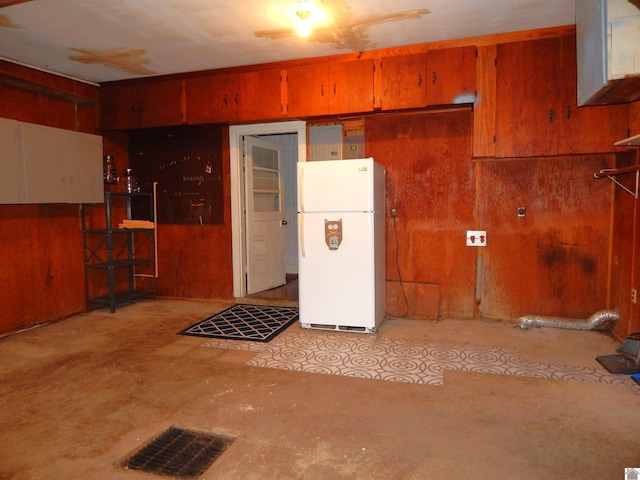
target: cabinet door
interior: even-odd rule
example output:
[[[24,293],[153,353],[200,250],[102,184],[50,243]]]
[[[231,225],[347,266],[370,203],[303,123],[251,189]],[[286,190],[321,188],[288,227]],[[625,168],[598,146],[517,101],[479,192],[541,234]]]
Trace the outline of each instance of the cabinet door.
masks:
[[[190,125],[212,123],[224,123],[238,121],[254,121],[278,118],[282,115],[281,88],[281,78],[279,69],[237,74],[212,76],[191,79],[187,81],[187,93],[186,97],[187,113],[187,121]]]
[[[574,35],[562,37],[563,47],[563,71],[562,80],[563,92],[561,108],[561,115],[562,119],[559,138],[559,154],[586,153],[602,153],[615,151],[613,143],[628,136],[628,116],[629,108],[627,104],[617,105],[583,106],[578,108],[577,99],[576,39]]]
[[[281,85],[281,74],[280,70],[267,70],[235,75],[231,82],[234,90],[234,99],[238,98],[238,107],[235,113],[235,120],[252,121],[272,119],[276,119],[282,116]]]
[[[372,111],[374,102],[373,93],[373,80],[374,64],[372,59],[329,64],[329,113],[333,114],[363,112]]]
[[[178,80],[161,82],[127,85],[106,86],[101,88],[101,126],[105,129],[128,129],[180,125],[184,122],[182,104],[182,82]]]
[[[496,157],[520,157],[552,155],[558,153],[559,118],[560,114],[558,108],[561,92],[561,49],[562,43],[560,38],[508,43],[498,45],[497,60],[496,137]]]
[[[15,204],[20,203],[24,195],[23,190],[23,170],[20,156],[20,152],[18,128],[18,122],[15,120],[0,118],[0,149],[2,161],[2,175],[0,175],[0,204]]]
[[[382,108],[384,110],[425,107],[427,103],[427,53],[417,53],[383,58],[381,62]]]
[[[288,117],[323,115],[328,114],[328,64],[313,64],[294,67],[287,70],[287,76],[288,86],[287,90],[288,110]]]
[[[187,123],[193,125],[211,123],[221,123],[229,120],[229,116],[230,102],[235,103],[233,97],[229,97],[228,85],[230,76],[224,75],[218,76],[210,76],[191,79],[187,80],[186,87],[186,110]]]
[[[100,110],[101,114],[101,128],[106,129],[125,129],[136,128],[139,123],[139,118],[137,98],[137,86],[102,86],[100,91],[101,99],[101,106]]]
[[[635,135],[640,133],[640,101],[636,101],[629,105],[629,127],[630,131],[628,132],[628,136]]]
[[[475,100],[476,82],[476,50],[475,46],[433,50],[427,51],[427,105],[446,105],[466,103],[471,103]]]
[[[180,125],[184,123],[184,113],[182,105],[183,82],[180,80],[174,80],[170,81],[166,81],[142,84],[138,86],[137,95],[137,108],[139,116],[139,127],[144,128],[151,127]]]

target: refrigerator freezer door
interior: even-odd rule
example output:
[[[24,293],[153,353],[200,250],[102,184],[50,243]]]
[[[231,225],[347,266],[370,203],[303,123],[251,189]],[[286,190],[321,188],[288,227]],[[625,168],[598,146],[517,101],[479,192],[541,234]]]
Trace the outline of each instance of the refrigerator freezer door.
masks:
[[[300,240],[299,266],[300,270],[299,285],[300,322],[303,327],[319,328],[342,327],[353,327],[364,332],[376,331],[376,308],[374,228],[374,213],[332,212],[322,213],[299,214]]]
[[[374,210],[374,177],[382,168],[371,158],[365,159],[305,162],[298,162],[298,212],[370,211]],[[384,176],[383,169],[381,173]]]

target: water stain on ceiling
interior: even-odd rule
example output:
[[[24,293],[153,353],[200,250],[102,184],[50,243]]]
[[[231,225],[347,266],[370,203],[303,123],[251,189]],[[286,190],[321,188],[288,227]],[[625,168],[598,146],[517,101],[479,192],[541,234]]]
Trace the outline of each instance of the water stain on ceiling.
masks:
[[[246,0],[231,2],[227,0],[0,0],[0,59],[16,62],[94,83],[137,78],[152,75],[163,75],[305,59],[378,49],[386,49],[517,31],[566,26],[575,22],[575,0],[367,0]],[[310,37],[300,38],[294,34],[296,21],[307,10],[317,10],[325,20],[312,26]]]
[[[20,26],[14,23],[13,22],[9,16],[2,14],[0,14],[0,27],[11,28],[20,28]]]
[[[377,46],[369,41],[365,29],[374,25],[410,19],[417,19],[431,12],[427,9],[421,9],[367,17],[359,19],[353,19],[352,11],[345,3],[342,8],[338,8],[328,1],[324,4],[327,9],[329,20],[328,25],[312,28],[308,39],[316,42],[330,44],[339,49],[347,49],[358,52],[368,49],[372,49]],[[269,38],[275,40],[298,35],[296,29],[292,28],[255,31],[256,37]]]
[[[151,62],[143,56],[147,53],[145,49],[137,49],[129,50],[123,49],[97,50],[77,48],[71,48],[69,49],[80,54],[68,56],[70,60],[86,64],[100,64],[107,67],[115,68],[128,73],[136,75],[149,75],[157,73],[144,67],[143,65]]]

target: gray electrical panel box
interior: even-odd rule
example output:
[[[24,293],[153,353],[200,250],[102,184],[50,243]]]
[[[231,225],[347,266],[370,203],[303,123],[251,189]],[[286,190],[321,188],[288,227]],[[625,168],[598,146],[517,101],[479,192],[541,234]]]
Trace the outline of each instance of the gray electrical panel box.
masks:
[[[309,126],[309,161],[324,160],[335,160],[342,159],[342,124],[333,124],[329,125]]]

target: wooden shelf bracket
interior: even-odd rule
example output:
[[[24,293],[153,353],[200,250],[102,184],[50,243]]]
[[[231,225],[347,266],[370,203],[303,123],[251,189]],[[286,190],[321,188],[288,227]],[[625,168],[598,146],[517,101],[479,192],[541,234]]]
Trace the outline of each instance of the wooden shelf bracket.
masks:
[[[594,173],[594,178],[598,179],[603,178],[609,178],[613,182],[624,190],[632,195],[637,200],[639,195],[640,175],[640,165],[635,165],[633,166],[627,167],[615,169],[616,168],[608,169],[602,169],[598,172]],[[633,191],[624,185],[614,178],[615,176],[630,173],[635,173],[636,178],[635,181],[635,191]]]

